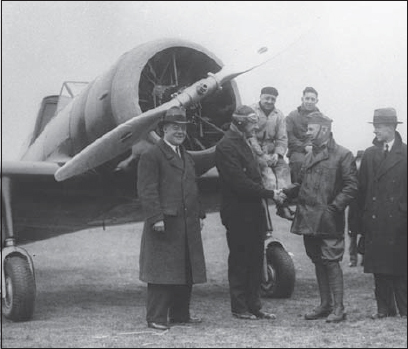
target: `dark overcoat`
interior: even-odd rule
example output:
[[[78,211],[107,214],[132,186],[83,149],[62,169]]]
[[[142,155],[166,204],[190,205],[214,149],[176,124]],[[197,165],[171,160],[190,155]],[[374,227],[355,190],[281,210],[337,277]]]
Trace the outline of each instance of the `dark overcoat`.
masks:
[[[273,191],[265,189],[262,184],[262,179],[258,162],[250,147],[240,133],[229,129],[217,145],[215,153],[216,166],[220,177],[221,199],[221,204],[220,213],[222,222],[227,228],[232,226],[236,227],[233,233],[249,237],[253,236],[254,239],[262,239],[267,228],[265,212],[266,212],[262,203],[262,198],[273,198]]]
[[[375,140],[373,141],[374,145],[366,150],[362,159],[359,175],[360,188],[359,193],[359,203],[362,214],[362,227],[365,238],[365,249],[364,272],[397,275],[407,275],[407,145],[402,142],[401,137],[397,131],[393,147],[384,161],[383,155],[382,144]]]
[[[301,183],[295,217],[291,227],[291,232],[296,234],[303,235],[317,236],[327,238],[338,238],[344,236],[345,223],[345,209],[356,196],[358,185],[356,164],[352,152],[336,143],[332,136],[325,147],[319,152],[310,152],[306,156],[300,172],[300,177]]]
[[[161,284],[185,284],[190,282],[186,276],[191,261],[192,283],[201,283],[206,282],[206,271],[200,224],[200,218],[204,218],[205,214],[201,209],[193,158],[180,146],[180,150],[184,161],[161,139],[157,144],[142,154],[138,166],[138,179],[137,184],[138,194],[141,201],[145,218],[144,227],[141,241],[140,260],[140,280],[148,283]],[[163,219],[165,227],[165,232],[157,232],[152,229],[153,224]]]

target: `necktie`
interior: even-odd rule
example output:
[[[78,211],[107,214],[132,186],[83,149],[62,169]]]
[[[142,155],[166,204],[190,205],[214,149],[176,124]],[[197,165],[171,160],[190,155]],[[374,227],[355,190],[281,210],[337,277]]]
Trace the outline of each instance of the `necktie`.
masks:
[[[181,155],[178,145],[176,148],[176,153],[177,153],[180,158],[181,156]]]
[[[389,147],[388,144],[385,144],[384,157],[385,159],[387,156],[389,151]]]

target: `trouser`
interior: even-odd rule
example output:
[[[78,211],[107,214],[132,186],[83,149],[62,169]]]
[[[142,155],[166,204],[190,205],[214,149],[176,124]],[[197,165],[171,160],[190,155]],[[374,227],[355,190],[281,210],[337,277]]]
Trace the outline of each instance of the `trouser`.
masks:
[[[353,235],[349,235],[349,256],[350,262],[357,264],[358,260],[357,247],[357,234],[351,234]]]
[[[264,187],[271,190],[286,188],[291,185],[291,175],[289,166],[283,158],[279,157],[278,161],[275,166],[266,167],[262,171],[262,175]]]
[[[167,324],[168,319],[184,322],[190,318],[190,312],[189,312],[192,289],[192,285],[153,284],[149,283],[147,289],[147,313],[146,318],[147,322],[154,322],[163,324]]]
[[[407,316],[407,275],[394,275],[378,274],[374,273],[375,289],[375,296],[377,304],[377,309],[379,313],[389,316],[395,316],[397,312],[397,308],[401,316]]]
[[[321,306],[325,308],[331,308],[332,299],[334,302],[333,306],[335,312],[343,312],[344,308],[343,301],[344,286],[343,279],[343,275],[340,264],[344,254],[344,249],[345,243],[343,237],[339,238],[323,238],[304,235],[304,241],[305,249],[308,256],[315,265],[315,269],[317,281],[319,288],[319,292],[321,300]]]
[[[264,238],[263,234],[258,234],[256,229],[249,230],[245,233],[246,237],[242,236],[242,232],[230,230],[227,230],[227,241],[229,249],[228,266],[228,274],[231,304],[231,311],[234,313],[240,313],[249,312],[254,313],[258,312],[261,308],[260,290],[262,279],[263,258],[264,248]]]
[[[291,176],[291,182],[294,183],[299,183],[300,178],[299,178],[301,167],[304,161],[306,153],[304,153],[292,152],[289,160],[289,164]]]
[[[291,177],[290,168],[289,166],[283,158],[279,157],[278,161],[276,165],[272,167],[273,172],[275,173],[276,179],[276,185],[277,185],[276,189],[280,189],[289,187],[291,184]]]

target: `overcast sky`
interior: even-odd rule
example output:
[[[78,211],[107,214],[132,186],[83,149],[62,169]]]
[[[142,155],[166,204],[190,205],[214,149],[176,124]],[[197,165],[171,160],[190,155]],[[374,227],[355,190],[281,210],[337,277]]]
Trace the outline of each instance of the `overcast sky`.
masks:
[[[396,108],[399,120],[404,122],[398,129],[406,143],[407,107],[407,1],[360,1],[319,2],[249,1],[229,2],[217,1],[187,2],[153,1],[114,2],[60,1],[2,1],[2,159],[13,160],[18,158],[33,127],[42,98],[47,95],[58,94],[65,80],[91,81],[104,72],[125,52],[147,41],[168,37],[184,39],[198,43],[213,52],[226,66],[239,63],[258,48],[268,46],[268,54],[277,55],[272,61],[236,79],[243,104],[257,102],[261,87],[268,85],[276,87],[280,92],[276,106],[286,115],[298,106],[304,86],[313,86],[319,91],[319,109],[333,119],[333,131],[336,141],[354,152],[369,147],[374,136],[371,123],[374,109],[389,106]]]

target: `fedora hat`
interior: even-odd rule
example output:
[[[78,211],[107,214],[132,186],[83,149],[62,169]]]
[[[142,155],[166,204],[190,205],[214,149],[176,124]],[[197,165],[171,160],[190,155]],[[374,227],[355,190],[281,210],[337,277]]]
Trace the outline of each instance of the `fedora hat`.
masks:
[[[161,120],[160,119],[159,125],[160,127],[167,123],[184,124],[188,124],[189,122],[188,120],[187,122],[186,112],[184,108],[182,107],[174,106],[167,110],[165,114]]]
[[[393,108],[382,108],[374,110],[374,112],[373,121],[368,123],[375,124],[399,124],[403,122],[398,121],[397,118],[396,110]]]

